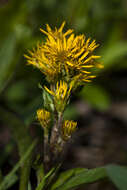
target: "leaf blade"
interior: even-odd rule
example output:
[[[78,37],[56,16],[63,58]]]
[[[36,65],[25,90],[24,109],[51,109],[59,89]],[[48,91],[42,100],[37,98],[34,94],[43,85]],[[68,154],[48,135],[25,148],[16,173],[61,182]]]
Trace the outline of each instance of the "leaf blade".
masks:
[[[104,168],[94,168],[96,169],[91,169],[86,172],[87,171],[82,172],[77,175],[73,177],[68,181],[66,182],[61,186],[60,186],[54,190],[69,190],[73,188],[74,189],[80,185],[87,184],[87,183],[91,183],[104,178],[107,177],[106,169]]]
[[[112,182],[114,183],[119,190],[126,190],[127,188],[127,167],[120,166],[114,165],[110,165],[106,167],[107,173]]]

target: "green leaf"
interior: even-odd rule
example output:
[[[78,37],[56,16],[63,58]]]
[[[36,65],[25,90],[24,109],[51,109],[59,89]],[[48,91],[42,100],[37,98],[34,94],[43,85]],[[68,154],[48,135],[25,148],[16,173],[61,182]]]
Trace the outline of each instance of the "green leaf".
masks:
[[[43,97],[43,100],[44,108],[50,111],[54,111],[54,104],[51,96],[43,87],[43,95],[42,93]]]
[[[44,169],[43,164],[38,165],[38,168],[36,169],[37,183],[38,184],[39,184],[44,176]]]
[[[47,174],[47,175],[43,177],[42,181],[40,183],[37,187],[36,190],[42,190],[44,187],[46,183],[46,180],[55,172],[56,168],[52,168]]]
[[[76,169],[71,169],[61,173],[58,177],[57,181],[52,185],[51,190],[55,190],[56,189],[60,186],[62,185],[68,180],[72,177],[73,177],[79,173],[85,171],[83,172],[88,171],[88,169],[82,168],[74,168]]]
[[[6,185],[6,189],[7,189],[17,182],[18,178],[19,177],[15,174],[13,174],[10,178],[7,184]],[[3,177],[2,172],[0,169],[0,185],[1,185],[4,179],[4,175]]]
[[[93,84],[91,85],[86,85],[79,94],[83,99],[89,103],[94,107],[100,110],[107,110],[109,108],[110,104],[110,97],[106,90],[104,88],[98,85]]]
[[[127,190],[127,167],[124,167],[115,165],[111,165],[106,167],[107,173],[112,182],[114,183],[119,190]]]
[[[5,177],[0,185],[0,190],[5,190],[13,184],[14,184],[14,183],[16,180],[16,176],[15,174],[17,171],[21,166],[29,157],[31,154],[31,153],[33,150],[36,144],[36,141],[34,141],[30,146],[27,151],[17,164],[15,166],[10,173],[6,176]]]
[[[67,181],[57,188],[53,190],[69,190],[73,188],[74,189],[78,187],[80,185],[86,184],[88,183],[92,183],[98,180],[105,178],[107,176],[105,168],[98,168],[94,169],[86,170],[83,172],[78,173],[78,174]]]
[[[13,187],[13,183],[14,184],[18,181],[18,177],[15,173],[14,175],[12,175],[6,184],[6,187],[3,189],[7,189],[11,187],[12,185]]]

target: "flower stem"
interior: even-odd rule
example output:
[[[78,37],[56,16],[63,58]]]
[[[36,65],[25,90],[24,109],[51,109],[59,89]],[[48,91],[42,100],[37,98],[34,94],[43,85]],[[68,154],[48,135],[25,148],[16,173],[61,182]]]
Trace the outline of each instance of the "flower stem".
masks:
[[[47,130],[44,130],[44,162],[45,172],[49,171],[50,167],[50,153],[49,142],[49,138]]]

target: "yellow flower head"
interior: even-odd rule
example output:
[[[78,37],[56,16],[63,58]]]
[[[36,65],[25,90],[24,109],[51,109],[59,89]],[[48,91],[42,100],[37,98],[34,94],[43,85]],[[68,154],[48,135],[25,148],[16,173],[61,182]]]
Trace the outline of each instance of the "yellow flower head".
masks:
[[[69,87],[68,84],[64,81],[60,81],[59,83],[58,81],[53,90],[49,90],[46,86],[45,89],[46,91],[53,96],[54,101],[57,111],[58,111],[62,112],[64,109],[70,96],[70,93],[72,89],[72,87],[71,83]]]
[[[72,133],[76,131],[77,127],[77,122],[66,120],[65,120],[63,125],[62,128],[62,136],[64,140],[67,140],[71,137]]]
[[[63,32],[63,27],[64,29],[65,22],[63,22],[59,29],[55,28],[53,31],[47,23],[46,27],[47,31],[40,29],[47,37],[46,42],[41,44],[37,46],[37,49],[32,52],[30,52],[30,56],[26,56],[28,60],[28,63],[33,65],[39,69],[41,70],[41,72],[45,74],[48,81],[53,83],[59,80],[63,79],[67,81],[71,81],[76,78],[78,82],[89,82],[91,78],[92,78],[96,77],[91,73],[91,68],[96,67],[102,67],[101,64],[96,61],[101,56],[94,55],[93,52],[98,46],[98,43],[97,45],[94,39],[93,42],[90,38],[86,39],[85,35],[79,35],[75,36],[73,32],[74,31],[70,29],[65,32]]]
[[[46,128],[50,126],[49,125],[51,120],[50,112],[49,112],[44,109],[40,109],[38,110],[37,111],[37,117],[42,127]]]

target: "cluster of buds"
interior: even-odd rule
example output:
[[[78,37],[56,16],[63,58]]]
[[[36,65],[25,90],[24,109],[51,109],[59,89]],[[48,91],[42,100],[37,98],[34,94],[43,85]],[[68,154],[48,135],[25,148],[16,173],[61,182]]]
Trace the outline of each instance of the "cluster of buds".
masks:
[[[91,79],[96,77],[93,73],[92,68],[103,68],[102,64],[96,61],[101,57],[92,53],[98,46],[94,39],[92,42],[90,38],[86,39],[85,35],[79,35],[75,36],[72,29],[67,30],[64,34],[63,30],[65,23],[64,21],[60,27],[60,28],[52,30],[48,24],[46,26],[47,31],[40,29],[42,33],[43,33],[47,36],[46,41],[41,43],[37,45],[37,48],[32,51],[29,51],[30,55],[24,55],[27,59],[28,64],[32,64],[32,65],[40,70],[46,77],[50,87],[44,86],[43,93],[48,93],[48,99],[45,99],[44,106],[47,109],[39,109],[37,112],[37,117],[40,123],[44,130],[44,139],[46,136],[46,141],[44,141],[49,149],[48,153],[55,154],[55,158],[63,146],[71,137],[73,133],[77,128],[77,122],[67,120],[63,121],[63,114],[68,103],[69,103],[70,97],[72,93],[78,86],[82,85],[87,82],[91,82]],[[53,123],[53,126],[50,124]]]
[[[48,93],[52,95],[54,102],[55,107],[58,112],[63,112],[66,106],[71,93],[72,87],[71,83],[70,86],[64,81],[59,81],[61,82],[57,82],[54,89],[52,90],[51,90],[46,87],[45,88]]]

